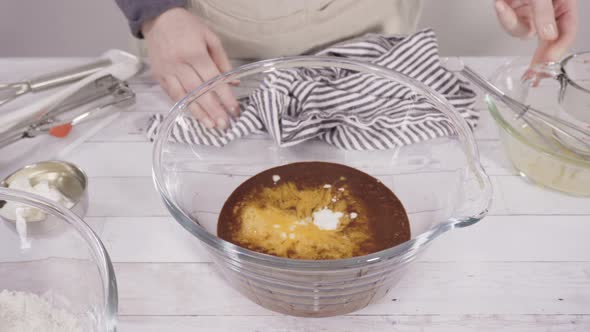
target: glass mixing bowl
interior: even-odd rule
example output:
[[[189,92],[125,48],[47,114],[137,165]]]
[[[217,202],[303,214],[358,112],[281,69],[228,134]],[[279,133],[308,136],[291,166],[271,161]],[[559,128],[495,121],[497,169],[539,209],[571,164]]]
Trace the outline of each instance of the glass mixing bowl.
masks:
[[[433,240],[449,230],[474,224],[486,215],[491,199],[491,184],[480,163],[476,144],[467,124],[442,96],[415,80],[385,68],[361,62],[336,58],[308,57],[296,57],[264,61],[246,65],[208,81],[178,102],[162,122],[153,150],[153,174],[157,189],[170,212],[181,225],[202,242],[229,283],[252,301],[271,310],[291,315],[319,317],[345,314],[362,308],[384,296],[401,277],[406,267]],[[454,134],[447,137],[429,140],[388,150],[364,151],[338,149],[320,140],[311,140],[289,147],[279,147],[266,135],[252,135],[237,139],[222,147],[175,143],[171,135],[176,122],[184,126],[191,117],[190,107],[221,89],[231,86],[238,99],[248,98],[268,75],[284,69],[308,70],[313,69],[319,73],[347,71],[374,75],[381,79],[408,87],[416,97],[422,97],[444,114]],[[272,167],[300,161],[320,161],[338,163],[356,168],[378,178],[398,196],[409,214],[412,236],[411,240],[392,248],[364,256],[345,259],[316,261],[281,258],[248,250],[216,237],[218,215],[224,202],[236,187],[251,176]],[[420,110],[407,108],[403,110],[409,118]],[[281,88],[267,82],[267,89]]]
[[[502,103],[491,96],[486,96],[488,108],[500,129],[500,138],[508,157],[521,176],[539,185],[577,196],[590,196],[590,159],[574,153],[557,141],[552,133],[538,126],[540,130],[545,130],[544,134],[545,138],[540,137],[530,126]],[[563,84],[557,77],[554,63],[542,65],[530,69],[530,58],[520,57],[507,62],[496,71],[491,78],[492,83],[509,96],[521,102],[544,112],[558,117],[565,112],[572,113],[577,113],[590,110],[581,103],[576,103],[576,109],[572,109],[571,102],[567,104],[570,109],[565,109],[559,97],[563,90]],[[590,95],[585,95],[587,103],[590,99]],[[585,65],[587,71],[590,65]]]
[[[0,216],[0,292],[4,291],[13,294],[34,294],[56,309],[65,311],[69,321],[77,321],[79,331],[111,332],[116,330],[117,308],[117,287],[113,267],[105,248],[91,228],[71,211],[40,196],[20,191],[0,187],[0,211],[16,203],[21,208],[35,208],[43,212],[46,216],[44,220],[24,222],[26,224],[50,222],[54,225],[58,224],[59,232],[29,232],[25,239],[23,229],[18,230],[13,221],[4,219]]]

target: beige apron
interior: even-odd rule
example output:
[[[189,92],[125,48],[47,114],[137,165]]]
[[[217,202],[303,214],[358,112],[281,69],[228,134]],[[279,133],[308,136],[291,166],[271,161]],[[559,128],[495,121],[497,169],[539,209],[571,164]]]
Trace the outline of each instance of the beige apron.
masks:
[[[241,60],[263,59],[282,56],[297,55],[308,53],[320,47],[369,32],[392,34],[406,34],[415,30],[417,23],[422,0],[189,0],[188,9],[203,19],[210,28],[218,34],[229,57],[237,62]]]

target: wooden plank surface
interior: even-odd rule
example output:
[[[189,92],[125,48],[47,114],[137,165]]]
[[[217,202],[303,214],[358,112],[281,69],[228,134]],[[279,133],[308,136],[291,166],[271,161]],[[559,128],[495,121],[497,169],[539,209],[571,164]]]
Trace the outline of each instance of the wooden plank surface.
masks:
[[[120,331],[438,331],[590,331],[590,243],[586,240],[590,227],[590,199],[568,196],[533,186],[517,176],[503,152],[497,129],[481,99],[477,105],[482,117],[474,135],[478,141],[482,162],[494,185],[494,202],[489,216],[477,225],[445,234],[434,242],[411,268],[406,276],[388,297],[376,304],[351,315],[321,319],[308,319],[282,316],[258,307],[227,285],[219,275],[200,243],[174,221],[162,204],[151,179],[151,143],[144,138],[146,122],[153,113],[165,113],[172,104],[160,89],[146,75],[130,82],[138,95],[136,106],[68,155],[67,159],[81,166],[89,174],[91,200],[87,220],[103,240],[114,262],[119,283]],[[0,79],[10,81],[85,61],[85,59],[0,59]],[[485,58],[464,58],[465,62],[483,74],[489,75],[508,58]],[[215,213],[202,212],[204,220],[214,220]],[[26,98],[10,107],[17,107],[31,99]]]
[[[122,330],[133,332],[147,332],[174,331],[178,332],[199,331],[216,332],[237,330],[242,331],[273,332],[317,332],[350,331],[428,332],[470,332],[474,331],[487,332],[507,331],[530,332],[548,331],[557,332],[585,331],[589,325],[589,317],[585,315],[412,315],[392,315],[383,316],[346,316],[330,318],[312,319],[305,319],[293,317],[261,316],[163,316],[125,316],[121,318],[120,326]]]
[[[590,270],[590,262],[416,262],[408,271],[402,281],[381,300],[355,313],[359,315],[420,314],[430,315],[435,314],[590,314],[590,306],[585,305],[590,301],[590,288],[587,283]],[[229,316],[272,315],[271,311],[255,305],[225,283],[212,263],[116,263],[115,268],[119,285],[120,311],[121,315],[134,315]]]

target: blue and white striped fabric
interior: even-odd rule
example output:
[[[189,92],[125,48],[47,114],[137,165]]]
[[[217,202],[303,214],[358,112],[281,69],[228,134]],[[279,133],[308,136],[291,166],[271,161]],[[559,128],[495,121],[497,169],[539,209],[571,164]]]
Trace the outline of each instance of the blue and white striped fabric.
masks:
[[[267,132],[279,146],[291,146],[310,139],[318,138],[339,148],[353,150],[379,150],[397,147],[439,137],[451,136],[457,134],[448,118],[422,96],[406,86],[396,82],[373,75],[336,68],[323,67],[315,69],[289,69],[272,72],[265,77],[260,87],[241,103],[242,114],[231,123],[228,130],[207,129],[191,117],[187,116],[179,119],[174,125],[171,137],[173,141],[192,144],[200,144],[220,147],[235,139],[254,133]],[[478,114],[472,107],[477,96],[466,82],[444,68],[440,62],[435,34],[429,29],[404,37],[388,37],[371,34],[330,47],[316,54],[359,60],[390,68],[422,82],[445,96],[472,128],[477,124]],[[154,139],[163,116],[157,115],[152,118],[147,134],[150,139]]]

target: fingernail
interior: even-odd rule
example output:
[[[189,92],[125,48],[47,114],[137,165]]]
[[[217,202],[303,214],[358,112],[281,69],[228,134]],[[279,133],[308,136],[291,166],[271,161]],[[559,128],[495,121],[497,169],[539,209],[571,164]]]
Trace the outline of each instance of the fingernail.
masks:
[[[231,107],[229,111],[230,111],[230,113],[234,116],[238,116],[239,114],[238,107]]]
[[[227,127],[227,123],[225,119],[221,118],[220,118],[218,119],[217,120],[217,127],[220,129],[226,129]]]
[[[557,38],[557,31],[554,24],[550,23],[551,24],[546,24],[542,29],[543,36],[547,39],[553,39]]]
[[[496,1],[495,4],[496,8],[498,12],[504,12],[506,8],[505,7],[504,3],[500,1]]]
[[[214,127],[215,126],[213,122],[208,118],[203,119],[202,121],[205,126],[206,127],[210,129]]]

